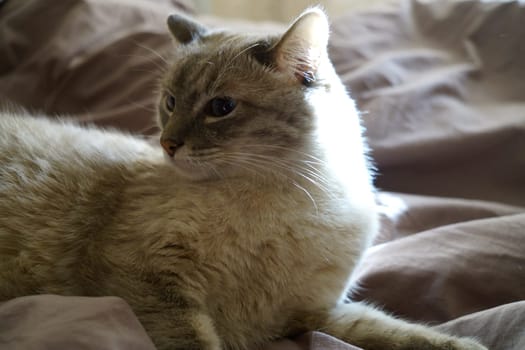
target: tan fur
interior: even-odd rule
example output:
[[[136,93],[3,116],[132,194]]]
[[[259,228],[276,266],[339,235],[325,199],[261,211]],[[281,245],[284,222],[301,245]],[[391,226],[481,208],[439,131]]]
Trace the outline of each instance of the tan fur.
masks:
[[[253,38],[216,32],[204,33],[204,28],[184,30],[193,23],[184,18],[170,17],[171,29],[183,42],[163,83],[158,115],[165,140],[177,139],[180,145],[172,159],[164,155],[160,147],[131,136],[27,116],[3,113],[0,125],[0,300],[38,293],[54,293],[64,295],[115,295],[123,298],[130,304],[159,349],[254,349],[270,340],[317,328],[370,350],[432,349],[483,350],[482,345],[436,333],[430,329],[393,319],[370,307],[344,301],[352,272],[377,229],[375,203],[357,113],[329,62],[326,51],[308,50],[308,45],[326,43],[327,37],[315,38],[317,31],[303,29],[308,22],[322,29],[318,35],[328,36],[327,22],[323,13],[315,9],[306,13],[284,38],[296,37],[304,48],[292,48],[278,38]],[[218,119],[206,113],[206,104],[214,97],[234,96],[238,104],[232,113]],[[283,60],[280,50],[288,50],[286,55],[315,53],[315,58],[299,57]],[[167,95],[175,95],[175,110],[165,110]]]

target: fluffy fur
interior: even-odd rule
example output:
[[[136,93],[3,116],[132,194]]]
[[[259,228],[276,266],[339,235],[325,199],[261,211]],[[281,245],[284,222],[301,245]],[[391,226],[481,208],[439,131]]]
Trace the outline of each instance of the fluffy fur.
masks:
[[[306,11],[282,37],[261,38],[210,31],[184,17],[171,16],[168,23],[173,36],[181,42],[163,82],[158,112],[165,150],[134,137],[114,132],[76,126],[70,123],[5,113],[0,122],[0,300],[40,293],[95,296],[112,295],[124,298],[130,304],[159,349],[254,349],[271,340],[309,330],[319,329],[369,350],[433,349],[478,350],[486,349],[471,340],[454,338],[389,317],[369,306],[345,301],[351,274],[378,227],[373,193],[357,112],[327,57],[328,24],[325,15],[317,8]],[[234,102],[234,108],[223,115],[215,111],[212,101],[217,98]]]

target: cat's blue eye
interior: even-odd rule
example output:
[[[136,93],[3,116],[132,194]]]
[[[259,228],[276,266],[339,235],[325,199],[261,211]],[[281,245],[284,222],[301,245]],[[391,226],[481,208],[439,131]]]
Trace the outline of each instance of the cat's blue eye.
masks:
[[[227,115],[231,113],[235,109],[236,105],[236,101],[229,97],[219,97],[211,99],[208,104],[206,113],[210,115],[216,117],[222,117]]]
[[[174,112],[173,111],[175,107],[175,97],[169,94],[168,94],[165,99],[165,105],[166,109],[170,112]]]

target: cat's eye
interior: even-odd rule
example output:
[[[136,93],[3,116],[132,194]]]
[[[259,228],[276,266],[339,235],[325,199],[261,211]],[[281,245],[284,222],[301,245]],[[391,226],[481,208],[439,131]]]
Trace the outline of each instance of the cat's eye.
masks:
[[[165,99],[165,105],[166,109],[170,112],[174,112],[173,111],[175,107],[175,97],[173,96],[174,95],[168,94]]]
[[[210,100],[208,104],[206,109],[206,113],[212,116],[217,117],[222,117],[227,115],[231,113],[235,109],[236,105],[236,101],[230,97],[217,97]]]

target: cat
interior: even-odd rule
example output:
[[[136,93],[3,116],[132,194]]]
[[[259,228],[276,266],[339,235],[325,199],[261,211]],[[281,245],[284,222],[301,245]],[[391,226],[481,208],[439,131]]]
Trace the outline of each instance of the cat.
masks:
[[[368,350],[426,349],[431,350],[482,350],[487,348],[470,339],[448,336],[426,327],[390,317],[373,307],[346,299],[353,270],[379,227],[369,163],[358,112],[330,62],[327,51],[330,24],[320,8],[310,8],[297,18],[284,34],[265,37],[235,34],[209,29],[187,17],[170,14],[167,25],[177,43],[172,63],[162,81],[157,117],[162,131],[158,146],[137,137],[69,122],[4,112],[0,120],[0,300],[41,293],[90,296],[113,295],[128,301],[158,349],[256,349],[273,340],[311,330],[320,330]]]

